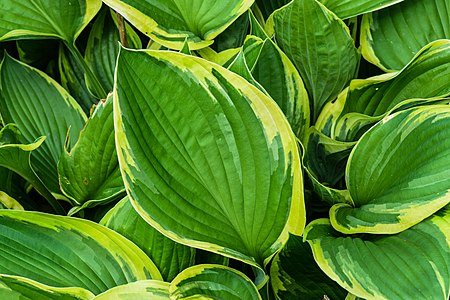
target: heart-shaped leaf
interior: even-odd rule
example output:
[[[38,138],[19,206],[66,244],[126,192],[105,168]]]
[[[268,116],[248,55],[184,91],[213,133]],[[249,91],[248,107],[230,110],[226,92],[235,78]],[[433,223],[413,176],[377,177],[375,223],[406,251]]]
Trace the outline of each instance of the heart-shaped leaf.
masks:
[[[254,0],[230,0],[226,1],[204,0],[180,0],[174,1],[152,0],[104,0],[105,3],[122,15],[134,26],[160,44],[169,48],[180,50],[183,46],[185,40],[188,39],[189,49],[196,50],[211,45],[215,37],[222,32],[231,24],[253,4]]]
[[[196,57],[165,51],[130,51],[123,49],[118,58],[114,104],[119,161],[126,187],[134,207],[143,218],[159,231],[178,242],[235,258],[260,267],[286,243],[289,231],[301,234],[305,220],[299,155],[295,138],[285,117],[275,102],[244,79],[217,65]]]

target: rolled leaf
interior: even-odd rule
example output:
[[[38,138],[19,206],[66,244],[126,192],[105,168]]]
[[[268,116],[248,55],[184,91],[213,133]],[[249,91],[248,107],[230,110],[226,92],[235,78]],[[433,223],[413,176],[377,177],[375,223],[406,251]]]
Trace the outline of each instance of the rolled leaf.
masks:
[[[126,192],[120,172],[115,145],[114,135],[113,102],[112,95],[105,100],[99,102],[85,126],[81,132],[78,140],[72,149],[65,149],[58,164],[59,180],[62,192],[71,200],[72,204],[80,209],[106,203]]]
[[[29,279],[17,276],[0,275],[0,295],[1,299],[10,299],[33,300],[90,300],[94,298],[94,294],[87,290],[82,288],[73,287],[63,288],[58,288],[45,285]]]
[[[95,297],[94,300],[109,300],[113,299],[130,300],[145,300],[149,299],[156,300],[171,300],[169,293],[169,289],[170,283],[154,280],[142,280],[127,284],[118,286],[111,289]]]
[[[164,236],[146,222],[135,210],[131,204],[130,200],[126,197],[117,204],[114,208],[110,210],[100,222],[101,224],[106,226],[123,235],[142,249],[153,261],[160,271],[165,281],[170,281],[183,270],[193,265],[194,261],[195,249],[179,244]]]
[[[234,269],[219,265],[197,265],[185,270],[176,277],[172,282],[169,289],[171,299],[191,299],[195,298],[214,299],[240,300],[244,299],[249,300],[262,300],[256,287],[250,279],[242,273]]]
[[[404,0],[318,0],[325,6],[336,14],[340,19],[345,19],[364,14],[370,12],[379,10],[403,1]]]
[[[1,19],[0,28],[0,40],[6,40],[22,38],[39,37],[52,37],[60,38],[72,44],[81,32],[93,18],[99,10],[102,4],[101,0],[75,0],[71,1],[55,0],[43,0],[39,1],[27,0],[2,0],[0,4]]]
[[[316,262],[327,275],[353,294],[366,300],[419,299],[426,299],[447,300],[450,293],[450,243],[450,207],[446,207],[428,219],[398,234],[377,236],[370,235],[354,236],[344,236],[333,230],[328,220],[324,219],[315,220],[306,227],[304,238],[311,246]]]
[[[57,164],[63,151],[65,141],[70,127],[69,138],[72,144],[76,141],[79,133],[86,120],[86,116],[76,101],[55,81],[47,75],[16,60],[7,55],[2,62],[0,73],[0,110],[4,123],[16,123],[22,132],[20,142],[25,144],[34,142],[39,137],[46,136],[47,138],[44,144],[32,153],[32,165],[37,174],[49,190],[54,193],[60,193],[57,171]]]
[[[149,279],[161,280],[161,276],[152,261],[134,244],[115,232],[107,228],[86,220],[52,215],[34,212],[27,212],[8,210],[0,210],[0,273],[5,274],[25,277],[53,287],[82,287],[97,295],[115,286],[138,280]]]
[[[355,75],[359,60],[359,55],[348,28],[337,16],[316,0],[295,0],[273,13],[268,21],[267,26],[275,34],[275,38],[279,46],[293,62],[303,79],[312,101],[312,120],[316,119],[324,105],[336,97]]]
[[[351,234],[358,233],[398,233],[420,222],[436,212],[450,202],[450,171],[448,167],[450,163],[450,105],[434,105],[404,111],[385,118],[362,137],[353,150],[350,156],[346,171],[347,186],[355,206],[347,204],[337,204],[330,209],[330,217],[333,227],[340,232]]]
[[[300,238],[291,234],[288,242],[281,252],[276,255],[272,263],[270,273],[272,287],[277,299],[289,300],[308,299],[322,299],[326,296],[334,300],[344,300],[347,294],[347,292],[321,270],[315,261],[310,246]]]
[[[253,4],[253,0],[231,0],[227,1],[199,0],[166,1],[160,0],[104,0],[105,3],[122,15],[132,24],[142,32],[147,35],[160,44],[169,48],[180,50],[187,37],[190,50],[195,50],[209,46],[213,43],[213,39],[227,28],[231,24]]]
[[[400,70],[409,62],[420,49],[431,42],[440,39],[450,39],[450,7],[447,0],[408,0],[386,9],[382,10],[364,16],[361,29],[361,43],[362,53],[365,58],[379,67],[385,70]]]
[[[217,65],[202,59],[173,52],[155,51],[130,51],[123,49],[118,58],[114,104],[119,161],[124,181],[134,207],[143,218],[159,231],[180,243],[218,253],[261,267],[287,240],[289,231],[301,234],[305,220],[299,155],[295,138],[285,117],[274,101],[239,76]]]

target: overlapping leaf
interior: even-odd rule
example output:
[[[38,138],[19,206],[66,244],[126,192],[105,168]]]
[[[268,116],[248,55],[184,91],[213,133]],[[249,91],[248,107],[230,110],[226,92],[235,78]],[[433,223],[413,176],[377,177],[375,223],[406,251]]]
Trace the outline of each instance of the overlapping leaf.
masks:
[[[315,0],[295,0],[273,13],[268,21],[267,27],[275,34],[275,39],[282,49],[295,65],[303,79],[312,102],[312,120],[316,119],[324,105],[329,101],[333,100],[355,75],[359,60],[359,55],[352,38],[346,25],[335,15],[320,3]]]
[[[447,0],[408,0],[386,9],[382,10],[364,16],[361,31],[361,39],[362,53],[367,60],[375,64],[385,70],[400,70],[408,63],[421,48],[433,41],[440,39],[450,39],[450,6]]]
[[[119,160],[125,183],[134,206],[142,217],[161,232],[178,242],[226,255],[259,266],[279,250],[287,238],[288,231],[301,233],[304,225],[304,213],[299,156],[295,139],[287,121],[276,103],[242,78],[219,66],[198,58],[177,53],[158,51],[134,51],[122,50],[118,60],[115,94],[116,141],[118,145]]]
[[[346,172],[347,184],[354,206],[347,204],[337,204],[330,209],[330,218],[334,228],[345,233],[398,233],[422,221],[446,205],[450,202],[450,146],[450,105],[434,105],[404,111],[387,117],[375,126],[362,137],[353,150],[350,156]]]
[[[156,300],[171,300],[169,293],[169,289],[170,283],[154,280],[142,280],[127,284],[118,286],[111,289],[95,297],[94,300],[109,300],[113,299],[130,300],[145,300],[149,299]]]
[[[404,0],[340,0],[318,0],[323,4],[329,9],[335,13],[340,19],[345,19],[363,14],[373,11],[379,10],[403,1]]]
[[[409,229],[395,235],[389,235],[375,236],[371,235],[355,236],[344,236],[334,231],[327,219],[319,219],[309,224],[305,231],[305,238],[311,246],[317,263],[327,275],[356,296],[370,300],[413,299],[429,299],[444,300],[448,299],[450,292],[450,207],[446,207],[431,217]]]
[[[104,2],[122,15],[142,32],[149,36],[154,40],[166,47],[179,50],[183,45],[186,38],[188,39],[190,49],[194,50],[209,46],[213,43],[213,39],[227,28],[231,24],[253,4],[253,0],[228,0],[230,1],[198,0],[165,1],[159,0],[104,0]]]
[[[69,139],[72,143],[77,140],[78,135],[86,120],[86,116],[76,101],[57,83],[46,74],[17,61],[7,55],[2,62],[0,73],[0,110],[4,123],[16,123],[22,132],[20,143],[31,143],[41,136],[47,136],[46,140],[32,155],[32,165],[37,174],[51,192],[60,194],[57,171],[57,164],[62,153],[69,127],[70,129]]]
[[[149,279],[161,279],[160,274],[153,263],[136,245],[109,229],[92,222],[80,219],[50,215],[41,213],[6,210],[0,210],[0,274],[5,274],[25,277],[43,284],[56,287],[81,287],[97,294],[115,286],[138,280]]]

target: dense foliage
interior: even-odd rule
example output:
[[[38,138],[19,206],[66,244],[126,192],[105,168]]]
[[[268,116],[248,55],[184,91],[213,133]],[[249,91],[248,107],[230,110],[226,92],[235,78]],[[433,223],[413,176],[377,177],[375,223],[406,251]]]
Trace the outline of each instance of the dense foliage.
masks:
[[[175,0],[0,0],[0,130],[0,299],[333,299],[417,299],[448,300],[450,292],[450,6],[449,0]]]

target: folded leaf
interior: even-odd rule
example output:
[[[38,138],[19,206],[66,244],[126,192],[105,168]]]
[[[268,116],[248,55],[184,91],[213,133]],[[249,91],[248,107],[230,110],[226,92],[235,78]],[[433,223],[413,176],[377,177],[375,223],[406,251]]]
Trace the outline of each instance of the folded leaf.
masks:
[[[116,79],[114,112],[116,124],[116,140],[122,174],[133,205],[142,217],[161,232],[178,242],[225,255],[261,267],[287,240],[289,231],[301,234],[305,221],[299,156],[295,138],[286,119],[274,101],[239,76],[217,65],[196,57],[165,51],[130,51],[123,49],[119,55]]]
[[[0,210],[0,274],[5,274],[25,277],[43,284],[56,287],[81,287],[97,294],[115,286],[142,279],[161,279],[160,274],[151,260],[134,244],[112,230],[89,221],[75,218],[57,216],[34,212],[28,212],[9,210]]]
[[[171,299],[190,299],[199,298],[206,299],[249,300],[262,300],[256,287],[250,279],[242,273],[234,269],[219,265],[197,265],[185,270],[176,277],[172,282],[169,289]]]
[[[47,75],[16,60],[7,55],[2,62],[0,73],[0,110],[4,123],[16,123],[22,132],[20,143],[31,143],[41,136],[46,136],[47,138],[44,144],[32,153],[32,165],[37,174],[49,190],[54,193],[60,193],[57,171],[57,164],[63,151],[64,145],[69,127],[70,131],[69,137],[71,142],[76,141],[79,133],[86,120],[86,116],[76,101],[57,83]]]
[[[84,208],[106,203],[116,198],[125,193],[125,189],[120,172],[115,145],[114,135],[113,102],[112,95],[105,100],[99,102],[85,126],[81,132],[78,140],[72,149],[65,149],[58,164],[59,180],[62,192],[69,198],[77,210]]]
[[[316,119],[322,108],[326,103],[336,98],[338,94],[349,82],[355,76],[359,60],[359,55],[348,28],[339,18],[320,3],[315,0],[295,0],[273,13],[267,23],[267,27],[275,34],[275,38],[279,46],[293,62],[303,79],[312,101],[312,120]]]
[[[90,300],[94,298],[94,295],[86,289],[74,287],[62,288],[58,288],[45,285],[29,279],[17,276],[0,275],[0,298],[3,299],[37,300]]]
[[[253,4],[253,0],[231,0],[227,1],[201,0],[182,0],[174,1],[152,0],[103,0],[106,4],[121,14],[134,26],[160,44],[169,48],[180,50],[182,47],[186,38],[188,39],[190,49],[195,50],[206,47],[212,44],[215,37],[226,29],[231,24]]]
[[[377,236],[370,235],[354,236],[344,236],[333,230],[328,220],[324,219],[315,220],[307,226],[304,237],[312,247],[315,259],[321,268],[327,275],[353,294],[366,300],[426,299],[447,300],[450,293],[450,207],[446,207],[428,219],[398,234]]]
[[[136,212],[127,196],[107,213],[100,223],[123,235],[142,249],[152,260],[161,272],[163,278],[168,281],[172,280],[176,275],[186,268],[192,266],[194,262],[195,249],[179,244],[164,236],[151,226]]]
[[[403,111],[385,118],[362,137],[353,150],[350,156],[346,172],[347,186],[355,206],[347,204],[337,204],[331,208],[330,214],[331,223],[336,230],[349,234],[358,233],[395,233],[400,232],[420,222],[439,210],[450,202],[450,168],[450,105],[434,105]]]
[[[365,58],[379,67],[385,70],[400,70],[407,64],[422,47],[433,41],[440,39],[450,39],[450,7],[447,0],[408,0],[384,10],[377,11],[371,14],[365,15],[363,18],[361,30],[361,43],[362,53]]]
[[[404,0],[318,0],[325,6],[336,14],[340,19],[345,19],[364,14],[370,12],[386,8],[387,7],[403,1]]]
[[[118,286],[111,289],[95,297],[94,300],[109,300],[113,299],[130,300],[145,300],[149,299],[156,300],[170,300],[169,293],[169,289],[170,283],[154,280],[142,280]]]
[[[1,20],[0,27],[0,40],[36,37],[55,37],[60,38],[72,44],[81,32],[94,17],[101,7],[102,1],[98,0],[75,0],[71,1],[55,0],[42,0],[38,1],[28,0],[2,0],[0,3]]]

